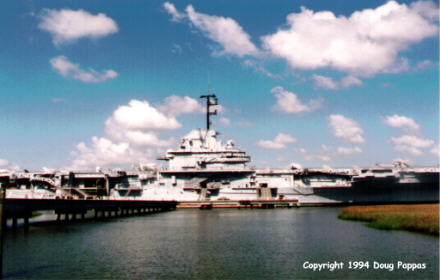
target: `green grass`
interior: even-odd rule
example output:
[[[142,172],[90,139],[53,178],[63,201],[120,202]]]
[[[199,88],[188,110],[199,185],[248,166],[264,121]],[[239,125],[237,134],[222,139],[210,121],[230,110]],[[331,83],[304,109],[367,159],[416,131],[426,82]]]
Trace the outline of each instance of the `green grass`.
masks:
[[[363,221],[368,222],[367,226],[379,229],[396,230],[409,230],[439,236],[439,204],[425,204],[421,205],[391,205],[369,206],[352,206],[344,208],[339,217],[341,219],[348,220]]]

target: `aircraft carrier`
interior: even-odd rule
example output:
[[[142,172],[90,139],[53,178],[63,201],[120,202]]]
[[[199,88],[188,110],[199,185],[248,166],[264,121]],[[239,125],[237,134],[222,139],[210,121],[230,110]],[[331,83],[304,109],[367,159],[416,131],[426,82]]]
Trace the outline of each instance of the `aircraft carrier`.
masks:
[[[157,168],[153,165],[140,165],[133,171],[112,170],[88,172],[66,171],[42,172],[14,172],[5,170],[0,172],[0,182],[6,190],[6,196],[10,198],[81,199],[148,200],[176,200],[180,207],[196,207],[200,208],[223,207],[282,207],[324,205],[371,204],[390,203],[425,203],[439,202],[439,168],[411,168],[400,161],[388,166],[382,165],[369,168],[355,169],[314,169],[300,168],[259,170],[248,166],[252,159],[244,151],[236,147],[234,141],[230,140],[223,144],[219,137],[219,133],[211,127],[210,116],[217,114],[213,108],[219,104],[215,95],[210,94],[200,96],[206,100],[206,128],[192,130],[182,138],[177,148],[168,150],[164,156],[157,159],[167,162],[167,168]]]

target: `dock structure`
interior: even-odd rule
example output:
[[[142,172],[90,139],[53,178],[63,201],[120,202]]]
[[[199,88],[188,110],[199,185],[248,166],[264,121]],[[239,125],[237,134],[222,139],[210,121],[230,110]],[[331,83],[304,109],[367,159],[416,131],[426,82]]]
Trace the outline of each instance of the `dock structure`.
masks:
[[[190,201],[180,202],[177,204],[177,208],[185,209],[186,208],[210,209],[217,208],[235,208],[239,209],[244,208],[248,208],[252,209],[257,208],[267,209],[278,208],[290,208],[299,206],[298,200],[294,199],[289,200],[220,200],[212,201],[208,200],[200,201]]]
[[[70,220],[85,219],[88,212],[92,210],[92,218],[102,218],[121,217],[174,210],[176,209],[177,202],[173,201],[166,201],[126,200],[100,199],[24,199],[8,198],[3,200],[3,222],[2,224],[5,228],[7,219],[12,219],[12,227],[17,228],[17,219],[23,219],[23,225],[26,231],[29,227],[29,220],[32,216],[32,212],[50,210],[54,211],[57,216],[57,221],[66,220]]]

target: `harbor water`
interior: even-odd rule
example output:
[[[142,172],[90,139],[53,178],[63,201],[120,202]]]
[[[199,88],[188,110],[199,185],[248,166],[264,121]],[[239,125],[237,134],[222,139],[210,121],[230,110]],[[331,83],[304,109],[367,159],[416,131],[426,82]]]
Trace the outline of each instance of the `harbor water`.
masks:
[[[15,231],[9,229],[4,236],[3,265],[4,279],[438,279],[439,239],[433,236],[401,231],[388,231],[369,228],[360,222],[344,221],[336,218],[342,208],[336,207],[254,210],[248,209],[180,210],[143,216],[59,224],[32,225],[27,233],[21,228]],[[405,264],[424,264],[425,268],[410,270],[398,266],[398,262]],[[368,262],[369,266],[355,269],[353,265],[359,261]],[[331,270],[329,265],[336,263],[345,265]],[[313,271],[313,264],[320,264],[321,270]],[[375,263],[382,264],[382,268],[374,268]]]

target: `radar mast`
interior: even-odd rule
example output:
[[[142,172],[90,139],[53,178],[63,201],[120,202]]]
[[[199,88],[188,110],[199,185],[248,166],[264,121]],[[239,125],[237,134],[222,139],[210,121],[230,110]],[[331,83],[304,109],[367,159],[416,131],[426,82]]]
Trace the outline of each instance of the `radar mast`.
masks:
[[[209,131],[211,123],[210,120],[210,116],[213,115],[217,115],[217,110],[215,110],[212,112],[210,111],[210,107],[213,106],[218,105],[218,100],[215,94],[209,94],[209,90],[208,92],[208,95],[201,95],[200,98],[206,98],[206,127],[207,131]]]

